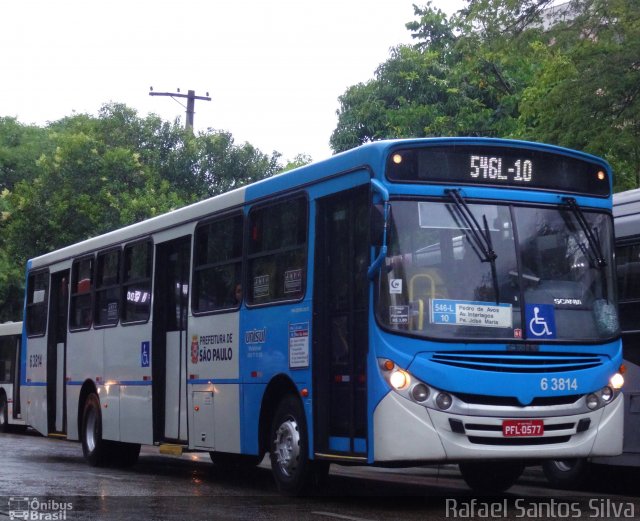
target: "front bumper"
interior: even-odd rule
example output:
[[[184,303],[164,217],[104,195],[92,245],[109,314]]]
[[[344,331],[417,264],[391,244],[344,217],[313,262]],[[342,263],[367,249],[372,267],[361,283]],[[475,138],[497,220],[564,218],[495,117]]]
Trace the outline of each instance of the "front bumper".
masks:
[[[375,408],[373,423],[373,462],[434,462],[488,459],[539,459],[608,456],[620,454],[622,450],[624,409],[622,393],[611,403],[597,410],[572,414],[571,407],[567,407],[567,414],[559,414],[557,405],[549,409],[549,414],[545,414],[545,407],[500,407],[497,415],[496,408],[487,406],[485,412],[476,407],[473,414],[457,414],[429,409],[410,401],[390,391]],[[545,428],[544,436],[536,437],[505,438],[502,433],[502,420],[514,418],[543,419]]]

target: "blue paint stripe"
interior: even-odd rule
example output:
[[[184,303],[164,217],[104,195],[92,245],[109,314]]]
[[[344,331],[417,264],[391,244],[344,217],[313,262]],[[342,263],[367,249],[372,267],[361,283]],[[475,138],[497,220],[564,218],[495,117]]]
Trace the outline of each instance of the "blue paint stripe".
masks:
[[[109,385],[115,385],[138,386],[147,386],[152,385],[153,381],[115,381],[109,380]],[[67,385],[76,386],[84,385],[84,381],[67,381]],[[98,385],[105,385],[105,383],[103,382]]]
[[[189,384],[239,384],[242,382],[238,379],[224,379],[211,378],[207,379],[190,379],[186,382]]]
[[[45,382],[26,382],[22,384],[22,385],[26,387],[42,387],[47,385],[47,383]]]

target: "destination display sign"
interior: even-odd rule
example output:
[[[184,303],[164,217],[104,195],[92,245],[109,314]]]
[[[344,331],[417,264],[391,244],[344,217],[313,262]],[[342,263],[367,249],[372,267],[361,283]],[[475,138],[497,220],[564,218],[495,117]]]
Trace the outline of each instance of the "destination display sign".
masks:
[[[434,299],[431,301],[430,318],[431,323],[443,325],[508,328],[513,328],[512,315],[512,304],[494,304],[486,302],[460,301],[444,299]]]
[[[516,147],[451,145],[397,150],[391,153],[387,162],[387,176],[391,181],[485,185],[556,190],[573,193],[580,193],[605,197],[610,194],[609,175],[603,164],[550,151]]]

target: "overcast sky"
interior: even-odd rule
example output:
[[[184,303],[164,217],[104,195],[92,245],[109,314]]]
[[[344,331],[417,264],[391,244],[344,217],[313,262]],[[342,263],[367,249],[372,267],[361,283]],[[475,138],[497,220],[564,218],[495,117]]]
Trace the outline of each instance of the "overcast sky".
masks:
[[[196,101],[195,130],[220,129],[230,131],[238,143],[247,141],[267,154],[277,149],[287,160],[302,152],[318,160],[331,154],[328,141],[337,121],[338,98],[349,86],[371,79],[377,66],[388,58],[391,46],[412,41],[404,24],[415,19],[412,4],[425,5],[417,0],[200,0],[111,0],[105,3],[86,0],[7,0],[0,3],[0,116],[16,116],[21,123],[43,125],[74,113],[96,114],[101,105],[114,100],[136,109],[142,118],[152,112],[170,121],[179,116],[184,124],[184,108],[171,98],[148,96],[150,85],[158,92],[195,89],[197,95],[210,94],[212,101]],[[450,13],[463,6],[463,0],[437,0],[433,3]]]

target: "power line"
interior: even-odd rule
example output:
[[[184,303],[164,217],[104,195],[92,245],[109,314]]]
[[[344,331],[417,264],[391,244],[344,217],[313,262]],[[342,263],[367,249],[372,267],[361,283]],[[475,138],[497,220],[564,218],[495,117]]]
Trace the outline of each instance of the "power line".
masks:
[[[189,129],[193,132],[194,120],[194,114],[195,100],[211,101],[211,97],[209,97],[209,93],[207,91],[206,96],[196,96],[194,90],[188,90],[188,94],[181,94],[179,88],[177,93],[165,92],[154,92],[151,86],[149,94],[151,96],[168,96],[174,98],[187,98],[185,129]]]

